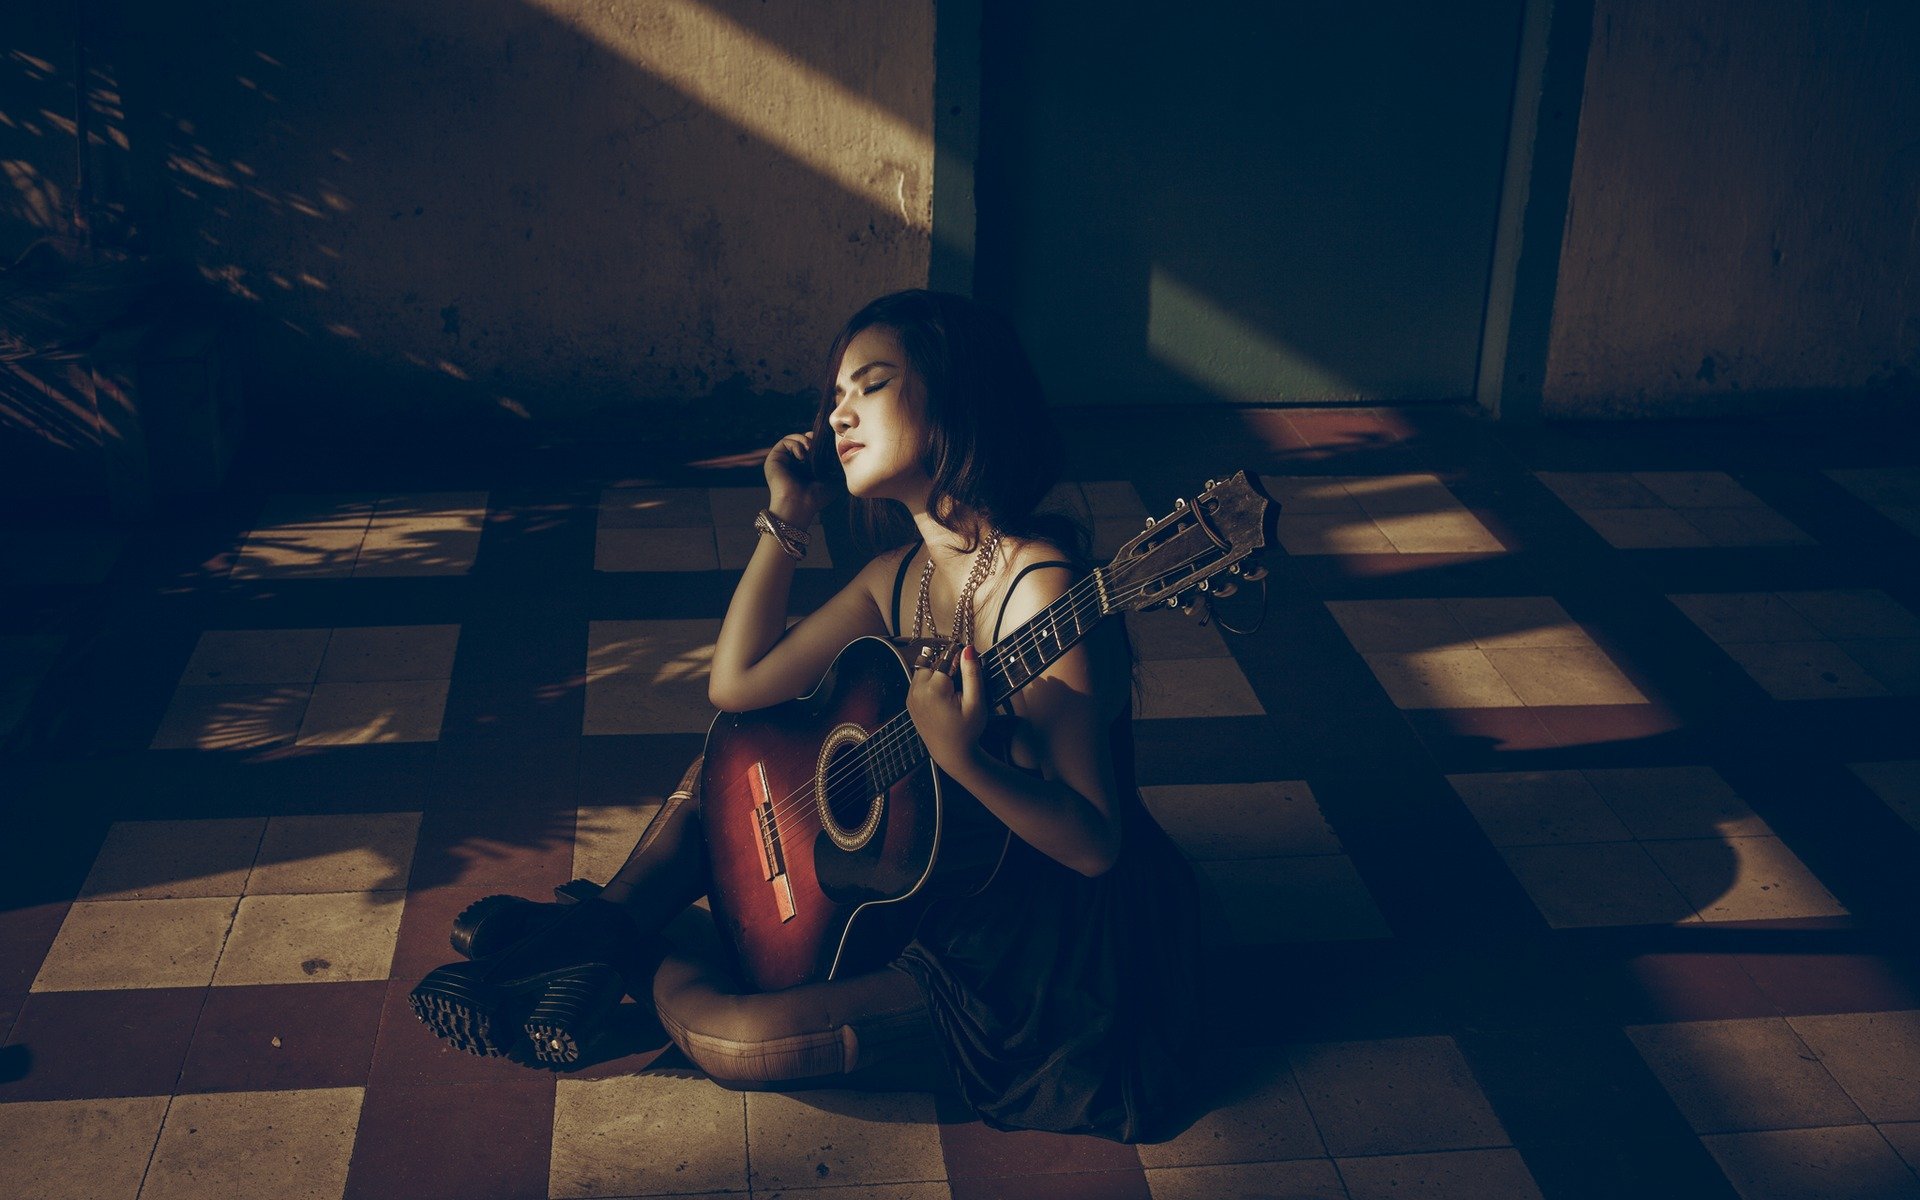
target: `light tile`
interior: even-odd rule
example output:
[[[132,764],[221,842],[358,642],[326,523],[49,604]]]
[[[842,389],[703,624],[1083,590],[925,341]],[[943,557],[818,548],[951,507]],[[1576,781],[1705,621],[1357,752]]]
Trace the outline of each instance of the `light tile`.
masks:
[[[284,579],[349,578],[354,572],[354,565],[366,534],[363,524],[358,526],[331,526],[257,530],[248,537],[232,566],[230,574],[233,579]]]
[[[1788,1025],[1819,1056],[1821,1063],[1868,1118],[1876,1122],[1920,1122],[1920,1030],[1920,1010],[1788,1017]]]
[[[1094,517],[1124,518],[1138,525],[1138,519],[1149,515],[1149,511],[1132,483],[1126,480],[1080,481],[1080,488]]]
[[[1510,1140],[1451,1037],[1431,1036],[1379,1040],[1301,1044],[1288,1048],[1295,1075],[1327,1147],[1335,1157],[1409,1153],[1445,1149],[1491,1148],[1510,1145]]]
[[[242,1092],[176,1096],[169,1108],[141,1194],[141,1200],[288,1200],[294,1197],[333,1200],[343,1195],[364,1093],[360,1087],[267,1092]]]
[[[1145,660],[1138,664],[1142,698],[1136,719],[1261,715],[1265,711],[1235,659],[1229,658]]]
[[[1404,553],[1482,553],[1503,551],[1505,546],[1470,513],[1463,509],[1447,511],[1391,515],[1374,514],[1375,522],[1397,551]]]
[[[1213,920],[1228,942],[1255,945],[1313,941],[1356,940],[1387,937],[1392,934],[1351,860],[1347,855],[1314,855],[1255,860],[1203,861],[1195,864],[1209,899]]]
[[[1790,1129],[1711,1136],[1700,1139],[1744,1200],[1855,1200],[1920,1200],[1920,1183],[1876,1129],[1866,1126]]]
[[[1145,531],[1144,518],[1112,517],[1096,517],[1093,522],[1091,550],[1096,561],[1109,561],[1117,556],[1122,546]]]
[[[682,1078],[636,1075],[604,1080],[559,1080],[555,1100],[549,1195],[555,1199],[583,1197],[619,1197],[742,1190],[748,1187],[745,1097],[699,1077]]]
[[[333,628],[317,678],[322,683],[390,681],[434,681],[451,679],[460,630],[457,624],[343,627]]]
[[[184,685],[238,685],[311,684],[317,676],[328,642],[329,630],[322,628],[305,629],[209,630],[202,633],[179,682]]]
[[[1711,767],[1701,766],[1639,768],[1589,768],[1583,773],[1594,789],[1636,838],[1651,840],[1676,838],[1764,836],[1773,832]]]
[[[1261,475],[1260,479],[1264,489],[1281,507],[1282,515],[1347,515],[1363,518],[1364,511],[1345,486],[1342,477],[1333,477]]]
[[[296,740],[299,745],[350,745],[434,741],[438,739],[450,684],[446,681],[323,682],[315,686]]]
[[[1340,854],[1343,848],[1324,817],[1308,785],[1300,780],[1251,783],[1150,785],[1139,788],[1145,803],[1158,822],[1191,858],[1209,860],[1252,859],[1297,855]]]
[[[1692,923],[1700,919],[1694,910],[1638,843],[1605,843],[1597,844],[1502,847],[1500,853],[1550,927],[1557,928]]]
[[[1271,1200],[1274,1196],[1292,1200],[1347,1200],[1348,1195],[1331,1160],[1324,1158],[1276,1163],[1244,1163],[1202,1166],[1149,1167],[1144,1173],[1152,1200]]]
[[[1549,771],[1450,775],[1447,779],[1495,846],[1517,846],[1627,841],[1633,836],[1579,771]]]
[[[1887,695],[1889,690],[1835,643],[1827,641],[1726,643],[1721,647],[1773,698],[1777,700],[1805,700]]]
[[[1794,642],[1817,641],[1822,635],[1777,594],[1757,593],[1704,593],[1668,595],[1668,599],[1715,642],[1724,646],[1731,643]]]
[[[1711,546],[1711,539],[1676,510],[1659,506],[1654,508],[1578,509],[1577,514],[1611,546],[1621,549],[1697,548]]]
[[[1552,597],[1539,596],[1451,598],[1441,601],[1473,643],[1483,649],[1500,649],[1592,646],[1592,640]]]
[[[468,574],[475,564],[482,536],[478,528],[441,527],[442,523],[423,520],[408,522],[382,522],[377,518],[369,528],[352,569],[353,578],[425,577]]]
[[[598,506],[598,527],[602,530],[615,529],[713,527],[714,515],[707,488],[647,488],[606,488],[601,493]]]
[[[1324,602],[1356,651],[1364,654],[1471,648],[1473,639],[1462,626],[1445,599],[1398,599],[1394,600],[1330,601]]]
[[[1877,1126],[1878,1130],[1910,1169],[1920,1176],[1920,1123],[1887,1123]]]
[[[237,903],[230,897],[75,902],[70,908],[30,988],[33,992],[206,986],[212,976]]]
[[[1765,1018],[1630,1026],[1624,1030],[1695,1132],[1704,1134],[1798,1127],[1861,1124],[1867,1120],[1784,1019]]]
[[[485,491],[445,491],[439,492],[394,494],[377,498],[373,520],[401,520],[436,519],[448,521],[462,520],[475,529],[484,520],[488,507],[489,493]]]
[[[1127,612],[1124,618],[1130,641],[1140,659],[1222,658],[1232,657],[1215,622],[1200,624],[1198,619],[1172,610],[1157,609],[1144,612]]]
[[[800,1097],[772,1091],[746,1093],[746,1128],[753,1191],[803,1190],[833,1184],[868,1185],[945,1180],[946,1170],[932,1095],[915,1092],[865,1092],[821,1088]]]
[[[1535,471],[1534,475],[1567,505],[1577,510],[1592,509],[1641,509],[1661,507],[1663,503],[1658,496],[1629,474],[1616,472],[1563,472]]]
[[[1920,694],[1920,638],[1877,638],[1873,639],[1846,639],[1836,643],[1840,649],[1891,694],[1908,696]]]
[[[716,528],[725,526],[750,527],[758,511],[768,505],[769,491],[763,486],[738,488],[707,488],[711,522]]]
[[[1485,657],[1523,703],[1532,706],[1638,704],[1647,702],[1645,697],[1596,645],[1485,650]]]
[[[662,803],[658,801],[633,805],[611,806],[583,806],[577,810],[571,878],[582,878],[600,882],[610,879],[624,864],[652,819],[661,809]]]
[[[1490,660],[1488,654],[1476,648],[1430,650],[1407,653],[1379,653],[1363,655],[1366,662],[1395,705],[1404,709],[1496,707],[1519,706],[1524,702]],[[1497,653],[1526,653],[1517,650]]]
[[[1380,476],[1349,476],[1340,480],[1346,491],[1367,514],[1377,519],[1392,516],[1411,516],[1466,511],[1436,475],[1427,474],[1399,474]]]
[[[242,894],[266,824],[264,818],[235,818],[117,822],[111,826],[79,895],[82,899],[119,900],[195,897],[237,897]]]
[[[713,526],[682,528],[601,528],[596,535],[594,568],[602,572],[694,572],[719,570],[720,564]]]
[[[235,685],[231,686],[185,686],[177,689],[149,747],[153,749],[239,750],[289,743],[295,738],[307,706],[310,689],[303,685]]]
[[[1815,540],[1796,525],[1769,508],[1758,506],[1742,508],[1693,508],[1682,510],[1681,515],[1715,546],[1730,547],[1800,545],[1812,544]]]
[[[1915,536],[1920,536],[1920,469],[1905,467],[1830,470],[1825,474]]]
[[[245,885],[250,895],[404,890],[407,884],[422,814],[416,812],[277,816],[267,821],[257,860]]]
[[[364,529],[372,517],[375,498],[360,494],[282,494],[269,497],[255,521],[256,530],[274,530],[327,527]]]
[[[1327,1154],[1282,1047],[1242,1046],[1216,1052],[1206,1069],[1215,1086],[1210,1110],[1171,1140],[1138,1145],[1139,1161],[1148,1168],[1321,1159]]]
[[[1706,921],[1762,920],[1847,915],[1847,911],[1778,837],[1711,838],[1648,842],[1644,847]]]
[[[751,514],[745,523],[717,525],[713,531],[717,553],[719,569],[729,571],[744,570],[763,536],[751,527]],[[799,570],[818,570],[833,567],[833,560],[823,527],[817,522],[809,526],[808,549],[798,565]]]
[[[655,682],[616,676],[590,678],[587,684],[582,732],[586,736],[676,733],[705,733],[710,726],[716,711],[708,699],[705,679]]]
[[[1891,808],[1917,830],[1920,830],[1920,759],[1848,764],[1849,768]]]
[[[612,676],[649,684],[699,680],[703,688],[710,674],[713,653],[722,622],[716,619],[597,620],[588,623],[587,672],[589,680]]]
[[[313,895],[250,895],[241,900],[212,981],[216,986],[382,980],[388,977],[406,892],[349,892]]]
[[[169,1103],[166,1095],[122,1098],[0,1104],[0,1145],[7,1149],[0,1157],[0,1195],[33,1200],[136,1200]]]
[[[1290,556],[1398,553],[1394,544],[1375,522],[1363,514],[1292,514],[1284,512],[1275,520],[1276,535],[1282,547]]]
[[[1485,1149],[1452,1152],[1337,1159],[1336,1163],[1352,1200],[1484,1200],[1496,1197],[1500,1200],[1540,1200],[1541,1193],[1518,1151],[1510,1149]]]
[[[1713,509],[1762,507],[1762,502],[1723,471],[1645,471],[1634,473],[1634,479],[1656,495],[1664,503],[1676,509]]]

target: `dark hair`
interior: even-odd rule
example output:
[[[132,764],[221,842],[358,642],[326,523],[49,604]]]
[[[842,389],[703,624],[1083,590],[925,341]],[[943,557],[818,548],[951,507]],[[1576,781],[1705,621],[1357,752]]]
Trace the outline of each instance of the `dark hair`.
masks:
[[[899,337],[910,370],[922,384],[929,438],[921,465],[933,481],[928,510],[945,529],[962,508],[979,514],[1008,535],[1052,541],[1080,567],[1089,565],[1089,533],[1069,514],[1039,509],[1065,469],[1065,446],[1047,409],[1041,384],[1010,320],[998,312],[958,295],[915,288],[882,296],[852,315],[833,342],[827,360],[828,383],[814,419],[815,475],[845,487],[829,419],[834,407],[835,379],[848,344],[868,328],[886,327]],[[849,497],[849,522],[871,552],[890,549],[918,536],[910,515],[898,500]]]

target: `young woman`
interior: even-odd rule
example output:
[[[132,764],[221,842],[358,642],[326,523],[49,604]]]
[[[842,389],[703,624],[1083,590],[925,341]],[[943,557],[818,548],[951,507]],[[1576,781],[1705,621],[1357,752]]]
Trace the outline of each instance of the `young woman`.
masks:
[[[1129,1142],[1154,1135],[1182,1099],[1183,1057],[1196,1021],[1199,935],[1192,870],[1141,804],[1133,776],[1130,649],[1122,622],[1109,619],[992,715],[986,710],[977,655],[1055,600],[1088,570],[1084,533],[1069,519],[1036,511],[1061,474],[1064,454],[1031,366],[1006,320],[960,296],[911,290],[877,299],[849,320],[829,354],[834,378],[810,431],[781,439],[764,462],[770,503],[756,525],[763,535],[732,597],[714,653],[709,696],[718,709],[744,712],[811,692],[842,649],[859,637],[949,636],[967,648],[951,672],[916,662],[906,707],[936,767],[978,799],[1016,835],[997,875],[978,895],[931,905],[908,946],[883,970],[757,995],[740,986],[717,951],[666,955],[652,935],[708,890],[695,762],[616,876],[592,899],[567,907],[514,901],[456,925],[455,944],[474,958],[433,972],[414,993],[414,1008],[434,1031],[475,1052],[507,1053],[525,1030],[537,1058],[568,1062],[583,1031],[542,1016],[567,996],[652,972],[652,997],[664,1027],[686,1054],[719,1082],[744,1088],[812,1081],[855,1087],[921,1061],[941,1060],[979,1115],[997,1127],[1084,1132]],[[788,591],[808,526],[844,488],[869,538],[890,546],[818,610],[787,629]]]

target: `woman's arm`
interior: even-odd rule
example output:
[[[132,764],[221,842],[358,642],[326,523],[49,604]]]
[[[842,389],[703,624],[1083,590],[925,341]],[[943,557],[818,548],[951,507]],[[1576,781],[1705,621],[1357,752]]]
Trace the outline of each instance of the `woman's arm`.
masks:
[[[1090,876],[1104,873],[1119,856],[1122,826],[1108,729],[1125,705],[1129,685],[1127,656],[1114,631],[1103,626],[1062,656],[1013,697],[1014,711],[1035,736],[1042,777],[1038,779],[988,756],[978,743],[986,722],[984,684],[977,660],[962,658],[958,690],[946,675],[923,669],[916,672],[908,706],[936,763],[1031,845],[1070,868]],[[1065,592],[1071,578],[1064,568],[1034,570],[1008,603],[1003,630],[1015,630]]]

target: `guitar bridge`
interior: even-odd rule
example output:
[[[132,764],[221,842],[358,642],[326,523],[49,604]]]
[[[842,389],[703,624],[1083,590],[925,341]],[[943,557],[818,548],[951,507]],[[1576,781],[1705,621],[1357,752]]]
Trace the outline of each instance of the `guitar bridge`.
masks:
[[[754,801],[751,813],[756,828],[754,837],[764,881],[772,887],[776,908],[783,923],[794,918],[797,912],[792,886],[785,869],[783,849],[769,783],[762,763],[755,763],[749,774],[749,785]]]

